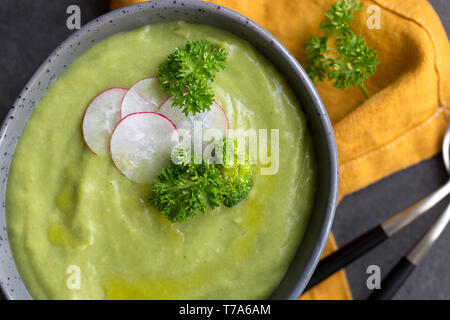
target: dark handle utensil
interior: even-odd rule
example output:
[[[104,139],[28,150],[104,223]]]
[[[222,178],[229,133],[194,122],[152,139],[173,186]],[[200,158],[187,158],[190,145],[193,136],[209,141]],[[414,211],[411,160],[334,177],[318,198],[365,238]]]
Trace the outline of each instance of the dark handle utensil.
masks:
[[[308,290],[366,253],[400,230],[420,216],[446,197],[450,192],[450,179],[447,183],[432,193],[415,204],[392,217],[381,224],[360,236],[320,261],[305,290]]]
[[[390,300],[395,294],[414,270],[416,266],[405,257],[403,257],[398,263],[391,271],[382,282],[381,289],[376,289],[370,296],[367,300]]]
[[[450,220],[450,203],[445,210],[430,228],[422,237],[408,252],[391,271],[381,283],[381,288],[376,290],[370,295],[369,300],[384,300],[391,299],[406,280],[408,277],[414,270],[434,243],[442,233]]]
[[[388,236],[381,226],[377,226],[364,234],[360,236],[333,253],[329,255],[320,261],[311,278],[305,290],[309,289],[336,272],[340,269],[346,266],[382,242],[388,238]]]
[[[366,253],[413,221],[442,200],[450,193],[450,179],[447,183],[429,195],[410,207],[397,214],[380,225],[367,232],[320,261],[305,290],[309,289]],[[448,126],[442,144],[442,150],[443,162],[450,176],[450,126]],[[417,254],[414,252],[410,252],[415,260],[408,259],[417,265]]]

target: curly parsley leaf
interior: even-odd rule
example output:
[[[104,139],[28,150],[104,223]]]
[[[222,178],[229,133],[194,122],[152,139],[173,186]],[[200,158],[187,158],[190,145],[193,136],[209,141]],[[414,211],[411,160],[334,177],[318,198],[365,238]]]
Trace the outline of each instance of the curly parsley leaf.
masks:
[[[180,223],[199,213],[203,214],[218,207],[223,203],[226,207],[232,207],[244,199],[248,194],[253,184],[252,173],[252,166],[249,162],[249,157],[247,153],[238,150],[236,142],[227,138],[221,142],[222,148],[216,148],[217,154],[221,154],[221,160],[209,163],[202,156],[196,155],[188,156],[186,150],[180,149],[168,168],[162,170],[153,184],[150,200],[167,219],[174,223]]]
[[[360,5],[359,0],[338,0],[335,4],[330,7],[326,13],[325,20],[320,26],[325,33],[323,37],[311,37],[306,41],[305,46],[307,53],[307,63],[306,70],[311,79],[316,83],[321,81],[328,80],[333,81],[335,87],[341,89],[351,86],[358,86],[362,91],[367,99],[369,95],[363,83],[375,73],[376,66],[379,62],[377,58],[379,54],[373,49],[368,47],[363,37],[359,35],[354,34],[351,29],[351,25],[353,21],[353,13],[364,8]],[[330,41],[334,43],[334,48],[329,46]]]
[[[179,107],[185,115],[198,113],[209,110],[214,98],[214,94],[210,84],[215,79],[215,73],[225,68],[225,64],[227,57],[227,53],[223,48],[219,49],[215,48],[208,40],[202,41],[188,41],[184,49],[179,47],[169,56],[167,62],[159,66],[158,77],[163,90],[173,95],[172,101],[174,107]]]
[[[167,168],[162,170],[158,176],[158,180],[154,181],[150,200],[166,218],[172,222],[180,223],[190,217],[194,217],[198,213],[205,213],[209,210],[217,208],[222,202],[224,198],[224,186],[220,178],[220,170],[217,166],[210,164],[203,160],[200,164],[195,164],[192,159],[192,163],[182,163],[177,164],[173,163]]]

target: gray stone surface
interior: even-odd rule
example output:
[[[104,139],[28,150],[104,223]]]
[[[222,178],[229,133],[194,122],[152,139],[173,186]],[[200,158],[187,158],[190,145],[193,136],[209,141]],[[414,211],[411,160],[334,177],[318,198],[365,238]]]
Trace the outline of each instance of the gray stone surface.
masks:
[[[22,88],[41,63],[72,31],[66,30],[65,21],[67,16],[65,12],[68,5],[77,4],[81,7],[83,24],[108,10],[108,0],[3,0],[0,9],[0,38],[2,42],[0,49],[0,105],[0,120],[2,120]],[[446,181],[447,177],[440,157],[436,156],[417,165],[395,174],[367,188],[345,198],[338,208],[333,228],[338,244],[342,245],[352,238],[386,219],[429,193]],[[347,268],[347,273],[353,294],[356,299],[363,299],[370,293],[366,287],[366,267],[371,264],[379,265],[383,273],[388,272],[405,251],[416,241],[445,207],[445,202],[440,205],[397,235]],[[402,289],[397,294],[396,299],[450,299],[450,251],[447,246],[450,241],[450,227],[437,242],[423,262],[415,271]],[[450,0],[430,0],[441,18],[449,34],[450,26]]]

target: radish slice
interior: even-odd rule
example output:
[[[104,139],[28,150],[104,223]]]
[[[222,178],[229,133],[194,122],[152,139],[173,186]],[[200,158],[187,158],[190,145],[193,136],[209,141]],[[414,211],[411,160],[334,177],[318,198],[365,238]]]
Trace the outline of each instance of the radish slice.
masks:
[[[216,129],[221,135],[223,137],[227,136],[229,125],[228,119],[225,112],[219,104],[215,102],[212,103],[210,110],[194,115],[189,114],[187,118],[180,108],[172,106],[171,98],[165,101],[159,108],[157,112],[162,114],[169,118],[176,126],[178,130],[183,129],[190,133],[191,137],[194,135],[194,126],[195,122],[199,122],[201,124],[201,128],[203,132],[208,129]]]
[[[149,78],[145,78],[141,80],[136,83],[129,89],[122,102],[121,118],[123,118],[130,114],[140,112],[154,112],[159,106],[168,96],[162,89],[160,85],[159,80],[155,77],[151,77]]]
[[[127,177],[133,181],[141,183],[149,183],[153,181],[161,170],[169,165],[170,158],[172,150],[178,142],[178,136],[176,126],[167,118],[161,114],[150,112],[142,112],[129,115],[121,120],[116,127],[111,137],[110,147],[110,151],[112,159],[117,168]]]
[[[109,143],[112,131],[120,119],[121,105],[122,100],[127,93],[127,89],[121,88],[111,88],[102,92],[92,99],[86,109],[83,120],[82,125],[84,140],[91,151],[99,155],[107,155]]]

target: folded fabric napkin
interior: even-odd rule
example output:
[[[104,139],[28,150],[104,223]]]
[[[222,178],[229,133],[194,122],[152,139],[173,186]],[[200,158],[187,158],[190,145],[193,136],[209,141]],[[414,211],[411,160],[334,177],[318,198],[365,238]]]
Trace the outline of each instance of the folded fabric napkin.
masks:
[[[439,151],[442,138],[450,118],[450,77],[446,76],[450,74],[450,45],[439,18],[426,0],[363,0],[364,9],[356,13],[353,28],[355,33],[363,35],[368,45],[378,51],[380,63],[374,76],[364,83],[371,96],[367,101],[359,88],[355,87],[339,90],[327,82],[317,84],[317,88],[327,109],[335,130],[340,164],[339,189],[339,199],[388,175],[434,155]],[[336,0],[211,0],[216,3],[234,10],[248,17],[268,30],[288,48],[302,65],[306,65],[305,41],[311,35],[322,35],[319,26],[327,10]],[[343,270],[302,295],[301,299],[352,299]],[[369,29],[367,22],[374,14],[379,9],[381,29]],[[111,9],[138,2],[143,0],[111,0]],[[330,236],[324,255],[336,249],[334,239]]]

